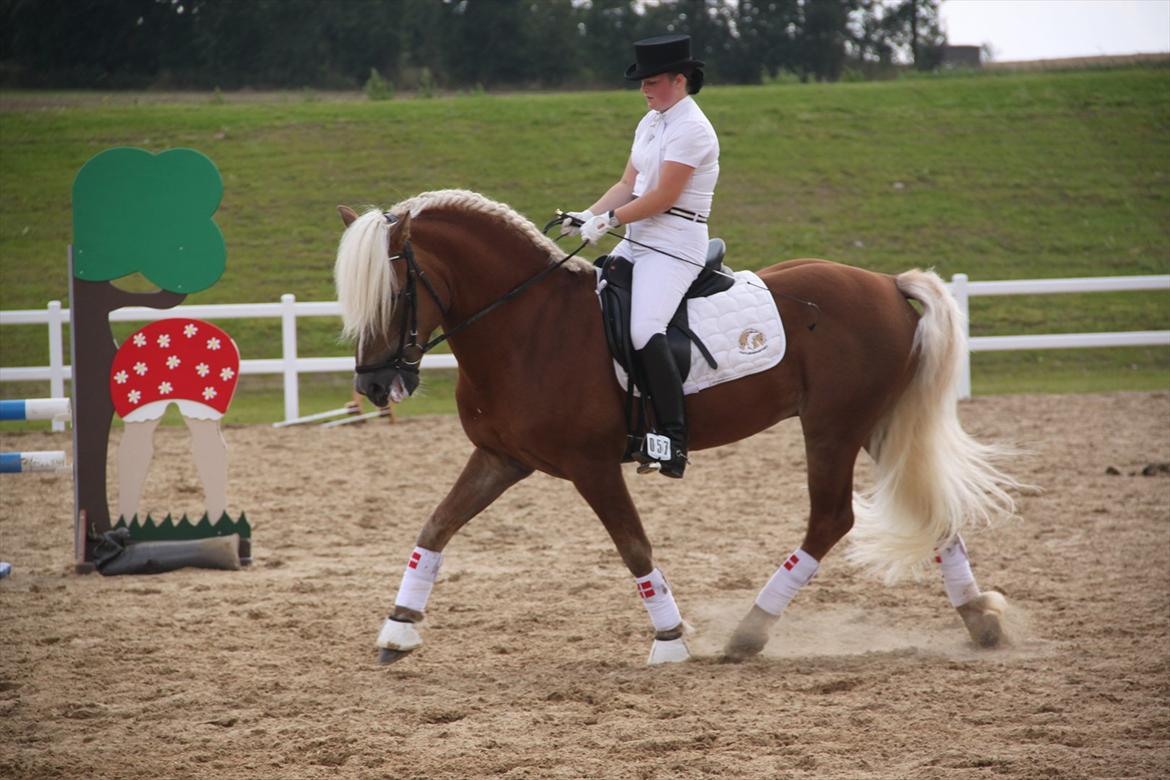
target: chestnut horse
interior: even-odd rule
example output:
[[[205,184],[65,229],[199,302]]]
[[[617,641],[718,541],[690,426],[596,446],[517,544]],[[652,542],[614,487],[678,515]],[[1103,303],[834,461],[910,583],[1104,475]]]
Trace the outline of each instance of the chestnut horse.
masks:
[[[345,226],[334,273],[347,336],[356,340],[356,389],[379,406],[403,400],[418,384],[417,366],[428,335],[443,327],[459,366],[456,399],[462,425],[475,448],[454,486],[423,525],[392,612],[378,638],[383,662],[395,661],[422,643],[417,629],[445,547],[459,529],[514,484],[537,470],[571,481],[605,526],[644,598],[654,592],[646,577],[655,570],[651,545],[627,488],[620,464],[627,436],[623,392],[617,382],[603,330],[591,264],[576,257],[554,268],[566,255],[530,222],[507,206],[469,191],[446,190],[420,194],[383,212],[339,208]],[[963,528],[1015,510],[1007,490],[1017,485],[995,465],[1002,451],[977,443],[962,430],[956,414],[956,376],[965,351],[960,312],[940,279],[933,272],[909,271],[895,277],[821,260],[792,260],[759,271],[781,314],[788,347],[782,362],[767,370],[686,397],[691,452],[741,440],[792,416],[799,416],[806,444],[810,514],[800,552],[815,565],[852,529],[851,558],[891,580],[920,569],[944,549],[959,553],[955,588],[941,559],[947,592],[975,642],[986,647],[1002,642],[1002,596],[975,588],[959,533]],[[731,637],[725,653],[737,660],[760,652],[784,604],[762,593]],[[656,630],[650,663],[687,659],[682,621],[674,607],[675,626],[663,625],[647,602]],[[876,462],[877,485],[861,496],[853,493],[854,463],[863,447]],[[781,576],[793,568],[794,553],[772,578],[788,600],[803,582],[785,584]],[[532,284],[477,319],[477,315],[528,281]],[[660,573],[657,588],[670,592]]]

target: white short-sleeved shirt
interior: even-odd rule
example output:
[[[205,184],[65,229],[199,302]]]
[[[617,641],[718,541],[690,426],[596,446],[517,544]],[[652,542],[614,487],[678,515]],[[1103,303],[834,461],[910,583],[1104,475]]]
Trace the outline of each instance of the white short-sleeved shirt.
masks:
[[[634,188],[635,197],[653,190],[658,182],[661,164],[667,161],[682,163],[695,169],[674,206],[709,217],[719,170],[719,142],[713,127],[696,102],[688,95],[664,112],[650,110],[637,126],[631,152],[631,161],[638,172]]]

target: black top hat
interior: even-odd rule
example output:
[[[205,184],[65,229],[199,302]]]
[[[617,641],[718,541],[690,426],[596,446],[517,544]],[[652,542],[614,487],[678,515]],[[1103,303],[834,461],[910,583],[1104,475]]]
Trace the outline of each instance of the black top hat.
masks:
[[[626,79],[635,81],[666,72],[679,72],[686,67],[701,67],[705,63],[691,58],[691,39],[689,35],[663,35],[636,41],[634,45],[636,62],[628,67],[625,75]]]

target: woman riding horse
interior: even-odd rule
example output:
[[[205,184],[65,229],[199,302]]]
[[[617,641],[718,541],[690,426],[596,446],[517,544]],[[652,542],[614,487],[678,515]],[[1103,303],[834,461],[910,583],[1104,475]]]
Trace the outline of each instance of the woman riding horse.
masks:
[[[564,223],[564,232],[579,232],[589,243],[595,243],[610,230],[625,224],[627,237],[639,243],[620,242],[610,254],[625,258],[634,264],[629,334],[639,360],[656,420],[655,435],[666,436],[668,447],[646,447],[637,458],[644,463],[656,462],[662,475],[681,479],[686,465],[687,431],[682,379],[666,337],[666,329],[681,300],[702,269],[708,246],[707,222],[719,173],[719,142],[713,127],[692,97],[699,92],[704,81],[703,62],[692,58],[689,35],[664,35],[635,42],[635,62],[626,70],[626,80],[641,80],[641,90],[650,109],[637,126],[630,156],[621,179],[584,212],[570,212]]]

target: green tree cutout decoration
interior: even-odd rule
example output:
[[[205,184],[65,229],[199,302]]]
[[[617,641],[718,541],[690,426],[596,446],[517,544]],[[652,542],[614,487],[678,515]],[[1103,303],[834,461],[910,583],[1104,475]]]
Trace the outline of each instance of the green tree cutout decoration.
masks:
[[[77,559],[81,568],[94,559],[95,538],[111,528],[106,481],[107,446],[114,409],[108,390],[108,375],[117,347],[109,324],[109,313],[126,305],[166,309],[177,305],[189,294],[210,288],[225,270],[226,248],[221,231],[212,218],[223,197],[223,181],[211,159],[192,149],[173,149],[156,154],[140,149],[123,147],[106,150],[88,161],[76,175],[73,186],[73,244],[71,250],[71,331],[78,540]],[[154,293],[133,293],[114,286],[109,281],[138,272],[161,288]]]
[[[163,290],[187,294],[209,288],[223,275],[227,250],[221,231],[212,218],[223,197],[223,182],[211,159],[192,149],[176,149],[154,154],[135,148],[115,148],[99,154],[84,165],[73,182],[74,274],[85,281],[108,281],[139,272]]]

